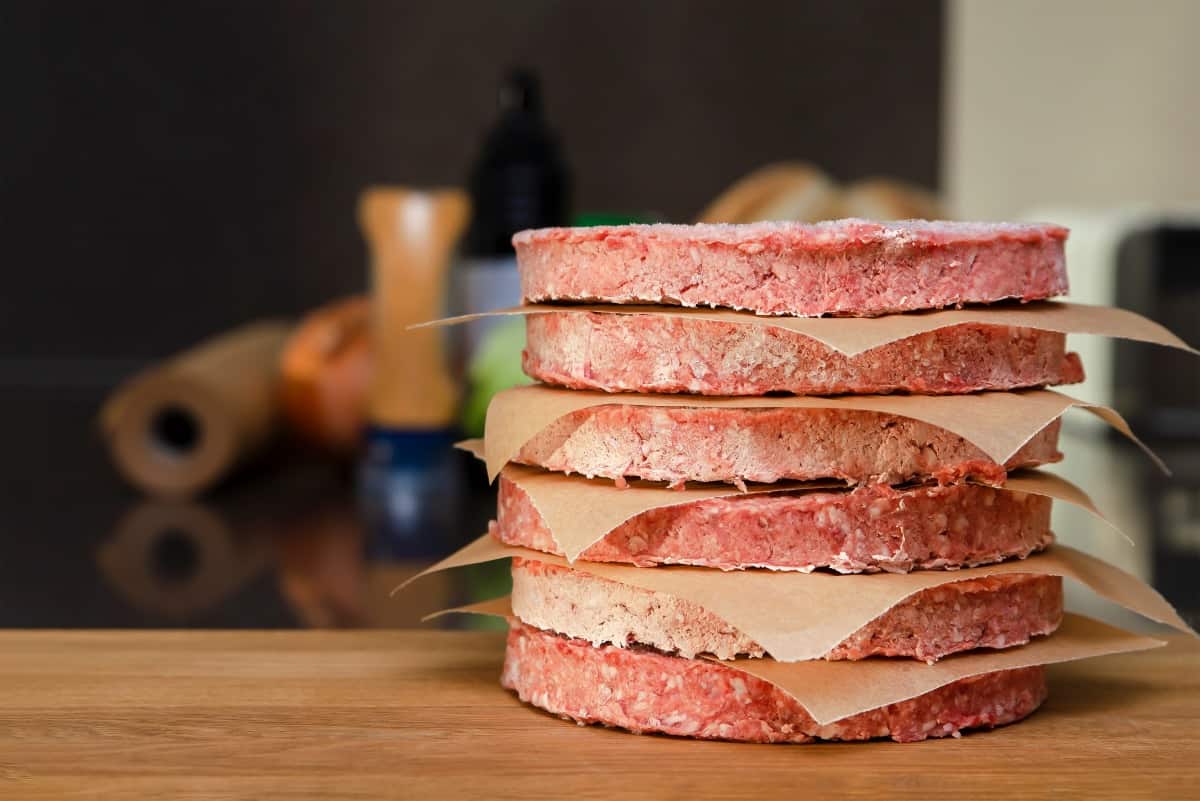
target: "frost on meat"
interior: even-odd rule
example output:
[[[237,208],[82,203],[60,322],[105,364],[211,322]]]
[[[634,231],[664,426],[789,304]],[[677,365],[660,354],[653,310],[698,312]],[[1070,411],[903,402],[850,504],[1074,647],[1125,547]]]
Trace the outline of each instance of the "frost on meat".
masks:
[[[997,726],[1017,721],[1035,711],[1047,694],[1043,667],[999,671],[963,679],[912,699],[818,726],[795,699],[763,680],[710,661],[687,659],[640,648],[596,647],[582,640],[570,639],[513,621],[510,628],[501,682],[528,703],[565,718],[623,728],[638,733],[653,732],[697,738],[766,743],[804,743],[819,740],[862,740],[885,737],[904,743],[952,735],[966,729]]]
[[[864,316],[1017,298],[1024,301],[1054,297],[1068,291],[1063,247],[1068,231],[1060,226],[912,221],[881,223],[850,219],[815,224],[759,223],[744,225],[642,225],[526,230],[513,236],[524,298],[529,302],[582,301],[720,306],[769,314],[812,316],[827,314]]]
[[[964,567],[1024,557],[1052,543],[1050,524],[1052,501],[1048,497],[962,483],[899,489],[873,483],[855,489],[778,494],[756,494],[698,500],[644,511],[623,523],[581,553],[581,559],[599,562],[622,562],[642,566],[682,564],[728,569],[755,567],[792,570],[828,568],[845,573]],[[499,484],[498,513],[491,532],[503,543],[563,555],[537,509],[519,486],[502,475]]]
[[[956,325],[901,340],[849,357],[797,332],[774,327],[651,314],[636,315],[588,312],[549,312],[527,316],[527,344],[523,356],[524,371],[537,380],[558,386],[614,392],[693,393],[709,395],[760,395],[776,391],[805,395],[908,393],[954,394],[1082,382],[1083,370],[1077,355],[1065,351],[1065,334],[1028,328],[975,324]]]
[[[874,412],[838,409],[661,407],[613,404],[584,408],[562,417],[522,446],[514,461],[555,471],[616,479],[632,477],[678,485],[685,482],[773,482],[785,479],[806,480],[833,478],[853,482],[897,483],[931,477],[944,484],[971,477],[996,486],[1003,483],[1008,470],[1057,462],[1058,419],[1047,425],[1004,464],[998,464],[977,447],[952,432],[909,418]]]
[[[691,601],[598,577],[583,571],[517,557],[513,562],[512,608],[515,616],[525,623],[597,645],[610,644],[622,647],[640,644],[688,658],[707,653],[726,660],[742,655],[763,656],[765,649],[724,620]],[[1032,574],[1006,574],[963,580],[930,588],[914,594],[846,638],[823,657],[832,660],[856,660],[874,656],[905,657],[932,662],[955,653],[980,648],[1005,648],[1024,644],[1034,637],[1052,633],[1062,621],[1062,577]]]

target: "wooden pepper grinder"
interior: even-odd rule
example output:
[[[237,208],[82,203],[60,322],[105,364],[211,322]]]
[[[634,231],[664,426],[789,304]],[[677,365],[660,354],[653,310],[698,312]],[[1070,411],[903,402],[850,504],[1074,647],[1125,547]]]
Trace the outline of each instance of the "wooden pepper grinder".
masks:
[[[405,430],[449,429],[455,420],[458,391],[448,369],[442,332],[436,329],[406,330],[407,326],[441,317],[452,252],[467,223],[469,212],[468,196],[458,190],[418,191],[399,187],[371,188],[360,197],[358,218],[369,249],[371,282],[371,340],[374,351],[374,365],[369,394],[369,420],[374,427]]]
[[[442,331],[435,329],[406,330],[409,325],[441,317],[449,277],[451,256],[469,216],[467,195],[453,189],[425,192],[399,188],[373,188],[360,199],[359,219],[371,255],[371,339],[375,353],[368,402],[367,444],[361,474],[361,492],[369,535],[368,549],[377,559],[402,560],[424,559],[451,551],[462,541],[462,473],[451,446],[458,437],[457,418],[458,392],[447,363]]]

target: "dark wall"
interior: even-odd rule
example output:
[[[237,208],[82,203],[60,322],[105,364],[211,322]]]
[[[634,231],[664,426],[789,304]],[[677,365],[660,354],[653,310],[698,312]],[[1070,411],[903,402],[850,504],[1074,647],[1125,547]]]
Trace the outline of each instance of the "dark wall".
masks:
[[[932,185],[937,173],[942,11],[936,0],[832,2],[511,2],[6,3],[0,10],[0,57],[7,107],[0,137],[0,190],[5,232],[5,289],[0,295],[0,361],[11,383],[32,370],[40,381],[108,380],[105,370],[80,371],[79,363],[124,364],[165,354],[218,329],[264,314],[292,314],[364,284],[363,251],[352,216],[356,193],[369,182],[460,183],[493,111],[496,78],[511,64],[530,64],[542,74],[548,108],[575,171],[576,209],[653,211],[685,220],[730,181],[761,163],[794,157],[814,161],[842,179],[885,172]]]

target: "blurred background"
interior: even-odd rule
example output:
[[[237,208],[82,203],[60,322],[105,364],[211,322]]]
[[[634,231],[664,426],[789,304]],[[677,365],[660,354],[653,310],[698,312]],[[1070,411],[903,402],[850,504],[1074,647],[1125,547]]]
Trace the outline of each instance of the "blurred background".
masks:
[[[519,379],[520,331],[504,323],[406,334],[407,323],[516,303],[509,235],[529,226],[637,221],[933,217],[1048,220],[1068,225],[1072,300],[1132,307],[1200,344],[1200,100],[1197,96],[1199,3],[1163,0],[1150,7],[1129,0],[837,2],[395,2],[14,2],[0,6],[0,57],[9,109],[0,132],[8,289],[0,295],[0,429],[7,456],[0,464],[0,626],[406,626],[432,610],[502,593],[506,569],[487,566],[431,577],[392,598],[395,584],[484,530],[494,504],[480,467],[448,445],[477,431],[489,392]],[[1137,543],[1134,548],[1076,509],[1055,511],[1059,534],[1153,581],[1194,625],[1200,616],[1200,370],[1183,353],[1076,336],[1090,380],[1069,394],[1115,405],[1173,468],[1170,480],[1081,414],[1067,418],[1062,466]]]

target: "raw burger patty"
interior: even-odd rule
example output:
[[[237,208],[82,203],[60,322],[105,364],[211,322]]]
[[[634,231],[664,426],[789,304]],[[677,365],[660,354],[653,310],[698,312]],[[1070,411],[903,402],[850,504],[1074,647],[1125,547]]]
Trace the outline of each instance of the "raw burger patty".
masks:
[[[1068,231],[1060,226],[912,221],[880,223],[851,219],[814,224],[760,223],[745,225],[642,225],[526,230],[513,236],[524,298],[529,302],[578,301],[681,304],[685,306],[722,306],[765,314],[874,316],[887,313],[1017,298],[1025,301],[1052,297],[1068,291],[1063,247]]]
[[[583,640],[567,638],[512,621],[500,683],[515,692],[521,700],[568,719],[623,728],[638,733],[655,732],[688,737],[766,743],[804,743],[819,740],[863,740],[887,736],[901,743],[951,735],[965,729],[997,726],[1017,721],[1033,712],[1047,696],[1044,667],[998,671],[960,680],[917,697],[819,726],[793,697],[761,679],[710,661],[687,659],[640,648],[595,647]]]
[[[807,395],[909,393],[951,394],[1082,382],[1083,370],[1077,354],[1065,352],[1065,334],[1028,328],[971,324],[956,325],[908,338],[850,357],[798,333],[777,328],[662,315],[558,312],[527,315],[527,344],[523,356],[524,372],[542,382],[578,389],[664,393],[696,393],[710,395],[762,395],[773,391]]]
[[[970,476],[993,485],[1003,484],[1007,470],[1059,461],[1057,419],[1040,431],[1002,466],[978,448],[952,432],[909,418],[867,411],[836,409],[659,407],[612,404],[584,408],[564,416],[529,440],[513,460],[555,471],[618,479],[634,477],[676,485],[686,482],[773,482],[784,479],[807,480],[835,478],[855,482],[900,483],[918,478],[932,477],[945,484]]]
[[[582,552],[580,559],[596,562],[622,562],[644,567],[666,564],[684,564],[731,570],[752,567],[805,571],[825,567],[841,572],[907,572],[916,568],[955,568],[997,562],[1038,551],[1051,543],[1051,498],[966,484],[899,489],[873,484],[850,490],[788,494],[754,494],[706,499],[648,510],[629,519]],[[563,555],[535,506],[520,487],[501,475],[494,537],[507,544]]]
[[[565,567],[518,558],[512,564],[513,586],[511,600],[514,615],[524,623],[598,645],[611,644],[619,647],[643,645],[689,658],[704,653],[728,660],[740,655],[764,656],[764,648],[721,618],[690,601],[617,582]],[[951,654],[978,648],[1003,648],[1025,644],[1032,637],[1052,633],[1062,621],[1062,577],[1031,574],[1008,574],[969,579],[926,589],[908,598],[845,639],[823,658],[834,660],[856,660],[873,656],[908,657],[932,663]]]

